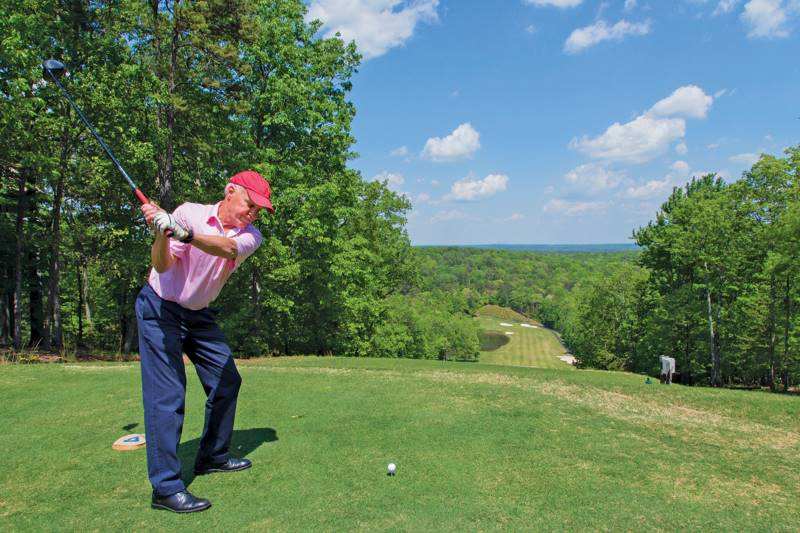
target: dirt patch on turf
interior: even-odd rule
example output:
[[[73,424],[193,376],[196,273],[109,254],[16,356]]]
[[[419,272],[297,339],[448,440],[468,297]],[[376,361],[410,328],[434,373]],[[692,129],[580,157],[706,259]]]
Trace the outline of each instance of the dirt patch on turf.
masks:
[[[413,374],[421,378],[444,382],[454,382],[510,386],[536,392],[591,409],[611,418],[640,425],[671,434],[677,438],[686,439],[702,434],[702,441],[716,443],[722,447],[733,446],[740,449],[765,448],[775,450],[793,450],[800,447],[800,434],[792,431],[783,431],[758,423],[730,417],[706,410],[680,405],[644,400],[640,397],[588,386],[577,386],[559,380],[537,381],[499,373],[485,373],[467,374],[444,372],[421,372]]]
[[[309,367],[289,367],[267,366],[262,367],[255,365],[247,365],[239,368],[247,368],[247,370],[266,370],[270,372],[285,373],[304,373],[317,374],[338,375],[351,374],[354,369],[344,368]]]
[[[91,371],[119,370],[131,368],[135,365],[126,364],[122,365],[100,365],[82,364],[78,364],[72,365],[66,364],[61,367],[68,370]]]

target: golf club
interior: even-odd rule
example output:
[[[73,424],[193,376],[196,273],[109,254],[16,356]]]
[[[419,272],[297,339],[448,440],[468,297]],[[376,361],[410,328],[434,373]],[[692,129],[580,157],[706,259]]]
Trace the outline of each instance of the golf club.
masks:
[[[136,195],[143,204],[150,204],[149,200],[128,175],[106,144],[99,135],[67,91],[58,80],[66,73],[66,68],[64,64],[54,59],[47,59],[42,64],[43,69],[55,83],[67,99],[117,168],[131,187]],[[171,232],[167,232],[168,237]]]

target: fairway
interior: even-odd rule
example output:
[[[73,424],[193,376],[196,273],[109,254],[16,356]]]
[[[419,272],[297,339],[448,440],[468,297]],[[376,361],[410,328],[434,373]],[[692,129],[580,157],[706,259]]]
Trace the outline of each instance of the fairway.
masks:
[[[554,332],[543,327],[539,323],[528,320],[522,322],[518,319],[514,320],[510,317],[505,318],[483,314],[479,314],[477,319],[483,332],[488,332],[495,337],[502,335],[507,336],[507,342],[496,349],[489,351],[481,351],[480,361],[489,364],[524,366],[540,368],[569,369],[575,367],[560,360],[559,356],[564,355],[566,351]]]
[[[201,514],[180,515],[150,510],[144,451],[114,452],[110,444],[122,434],[143,431],[138,363],[108,364],[0,366],[3,472],[0,478],[0,530],[283,531],[333,531],[618,530],[790,531],[800,522],[800,485],[795,481],[800,461],[800,398],[739,391],[645,385],[642,376],[621,373],[540,369],[431,361],[307,357],[239,363],[243,378],[232,451],[253,459],[254,467],[244,472],[196,477],[184,472],[191,491],[212,500],[213,508]],[[187,414],[180,456],[190,465],[199,440],[205,398],[190,366]],[[397,476],[386,476],[386,465],[397,463]]]

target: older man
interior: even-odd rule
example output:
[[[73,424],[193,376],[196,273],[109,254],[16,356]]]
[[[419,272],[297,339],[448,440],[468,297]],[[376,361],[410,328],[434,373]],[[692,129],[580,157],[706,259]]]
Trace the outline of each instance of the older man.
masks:
[[[153,488],[152,507],[182,513],[201,511],[210,507],[211,503],[190,493],[182,480],[178,450],[184,418],[186,382],[183,354],[187,355],[194,365],[207,396],[204,428],[194,468],[196,474],[239,471],[251,467],[250,460],[230,457],[229,451],[241,379],[225,339],[215,320],[216,313],[207,307],[217,297],[228,278],[244,260],[256,250],[262,241],[261,233],[252,225],[263,207],[273,213],[270,184],[256,171],[244,171],[233,176],[225,188],[223,201],[213,205],[183,203],[171,215],[153,204],[142,205],[142,210],[148,223],[155,228],[155,239],[151,248],[152,269],[148,281],[137,298],[136,311],[138,322],[147,454],[148,474]]]

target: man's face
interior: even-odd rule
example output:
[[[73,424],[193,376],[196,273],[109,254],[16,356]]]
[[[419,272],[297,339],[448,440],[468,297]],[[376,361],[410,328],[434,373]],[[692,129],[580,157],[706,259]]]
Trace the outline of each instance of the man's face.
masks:
[[[241,228],[251,223],[257,219],[258,215],[262,208],[252,202],[246,190],[232,187],[226,195],[225,201],[227,205],[227,215],[228,220],[222,222]]]

